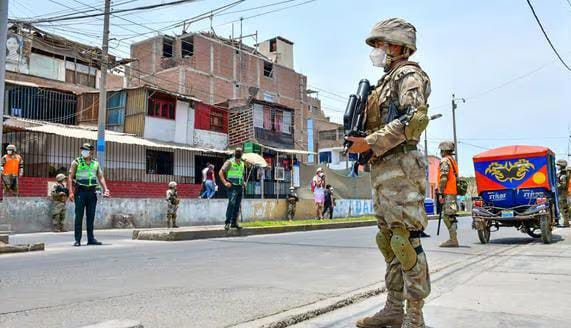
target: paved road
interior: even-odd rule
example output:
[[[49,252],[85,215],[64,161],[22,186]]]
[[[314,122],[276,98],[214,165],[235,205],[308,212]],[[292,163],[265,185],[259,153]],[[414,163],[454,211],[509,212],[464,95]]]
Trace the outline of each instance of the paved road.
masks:
[[[99,231],[96,236],[108,245],[97,247],[71,247],[72,233],[56,235],[49,233],[14,236],[13,242],[47,241],[46,252],[6,255],[0,256],[0,327],[74,327],[110,319],[137,319],[148,327],[227,327],[338,295],[380,282],[384,276],[384,263],[374,243],[375,227],[362,228],[182,242],[130,241],[130,231]],[[529,244],[532,239],[512,229],[504,229],[492,235],[492,245],[480,245],[474,232],[470,230],[470,218],[461,219],[460,237],[464,246],[457,249],[440,249],[436,245],[445,239],[444,235],[423,240],[434,276],[494,251],[501,252]],[[529,292],[538,286],[522,285],[521,290]],[[428,231],[434,234],[436,223],[432,221]],[[512,258],[504,254],[506,262]],[[560,268],[569,271],[569,267]]]

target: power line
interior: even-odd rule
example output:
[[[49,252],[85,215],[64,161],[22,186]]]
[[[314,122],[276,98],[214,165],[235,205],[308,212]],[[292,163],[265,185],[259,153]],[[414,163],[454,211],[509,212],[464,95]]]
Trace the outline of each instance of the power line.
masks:
[[[117,14],[125,12],[129,12],[145,10],[154,9],[164,7],[177,5],[186,3],[200,1],[198,0],[179,0],[175,1],[164,3],[143,6],[131,8],[116,10],[112,14]],[[55,17],[50,17],[42,19],[27,21],[29,23],[33,23],[52,22],[72,20],[102,16],[106,14],[103,13],[97,13],[93,14],[89,14],[76,16],[60,17],[61,18]]]
[[[539,18],[536,13],[534,8],[531,2],[531,0],[526,0],[534,16],[536,21],[540,28],[544,36],[552,49],[558,58],[565,67],[567,70],[571,71],[571,69],[563,59],[553,44],[543,26]]]

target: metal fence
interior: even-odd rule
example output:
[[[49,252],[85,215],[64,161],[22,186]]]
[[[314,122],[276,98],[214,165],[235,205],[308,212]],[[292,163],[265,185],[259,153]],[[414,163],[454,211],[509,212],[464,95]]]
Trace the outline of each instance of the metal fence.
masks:
[[[188,150],[152,147],[130,144],[106,142],[106,160],[103,166],[106,179],[113,181],[149,182],[164,183],[172,181],[184,184],[201,183],[201,177],[196,177],[196,167],[195,158],[205,154]],[[82,139],[29,131],[8,131],[4,134],[3,153],[8,143],[17,146],[18,150],[24,161],[24,175],[30,177],[54,177],[59,173],[67,173],[72,161],[80,155],[80,146],[86,142],[93,144],[93,140]],[[208,153],[207,156],[217,156],[223,159],[223,155]]]
[[[6,95],[7,101],[4,114],[18,117],[67,124],[75,124],[77,105],[77,96],[72,93],[63,92],[26,86],[8,84],[6,86]]]

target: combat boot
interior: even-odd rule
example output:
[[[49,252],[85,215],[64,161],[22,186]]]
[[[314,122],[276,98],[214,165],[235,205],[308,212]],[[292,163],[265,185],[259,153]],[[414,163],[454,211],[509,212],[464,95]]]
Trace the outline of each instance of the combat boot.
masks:
[[[565,216],[563,218],[563,223],[562,227],[569,228],[567,227],[571,227],[570,226],[569,218]]]
[[[457,237],[457,233],[455,229],[451,229],[449,233],[450,233],[450,237],[449,240],[446,241],[439,245],[441,247],[459,247],[459,243]]]
[[[371,328],[394,327],[400,327],[403,321],[404,315],[404,308],[403,304],[404,300],[402,292],[389,291],[384,308],[372,316],[363,318],[357,321],[356,326],[360,328]]]
[[[407,300],[406,313],[401,328],[425,328],[425,325],[423,317],[422,308],[425,302],[422,300],[417,301]]]

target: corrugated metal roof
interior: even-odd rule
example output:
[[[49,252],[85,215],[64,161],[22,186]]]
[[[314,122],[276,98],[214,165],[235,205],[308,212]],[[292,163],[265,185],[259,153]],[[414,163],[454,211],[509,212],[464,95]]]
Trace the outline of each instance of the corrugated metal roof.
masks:
[[[97,140],[97,130],[89,127],[74,126],[34,121],[14,118],[10,118],[3,123],[6,126],[28,131],[39,132],[49,134],[53,134],[73,138],[93,140]],[[116,143],[138,145],[149,147],[175,149],[199,152],[207,153],[230,154],[231,152],[222,150],[199,148],[192,147],[181,144],[170,143],[137,137],[133,135],[107,130],[106,131],[106,141]]]
[[[306,151],[302,150],[292,149],[284,149],[276,148],[260,144],[263,147],[277,152],[291,154],[311,155],[317,155],[317,153],[313,152]]]

